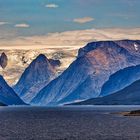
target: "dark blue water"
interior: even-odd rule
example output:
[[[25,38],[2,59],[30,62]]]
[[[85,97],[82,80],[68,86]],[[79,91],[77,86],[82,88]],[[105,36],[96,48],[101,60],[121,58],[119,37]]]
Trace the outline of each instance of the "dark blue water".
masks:
[[[0,140],[140,140],[140,117],[125,117],[121,115],[113,114],[113,112],[127,111],[140,109],[140,106],[86,106],[82,106],[74,107],[68,106],[66,107],[0,107]]]

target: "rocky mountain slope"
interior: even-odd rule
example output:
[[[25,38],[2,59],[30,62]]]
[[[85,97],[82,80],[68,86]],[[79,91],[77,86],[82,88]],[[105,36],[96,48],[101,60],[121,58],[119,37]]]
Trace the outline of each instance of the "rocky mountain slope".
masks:
[[[140,79],[140,65],[138,65],[136,66],[128,67],[118,71],[112,75],[110,77],[108,81],[103,85],[100,95],[101,97],[104,96],[114,93],[126,87],[136,81]]]
[[[75,104],[80,105],[140,105],[140,80],[139,80],[135,82],[122,90],[119,91],[113,94],[103,97],[93,99],[89,99],[89,100],[74,104],[77,105]]]
[[[46,56],[42,54],[40,54],[25,70],[21,77],[17,83],[14,87],[15,92],[26,102],[28,102],[35,96],[38,91],[39,93],[40,88],[44,88],[42,87],[46,85],[53,79],[54,79],[55,75],[55,70],[53,66],[50,63]],[[27,99],[28,101],[25,100]]]
[[[0,101],[2,104],[9,105],[25,105],[25,104],[17,95],[13,90],[10,86],[9,88],[9,86],[5,81],[1,75],[0,78]]]
[[[140,64],[140,41],[136,40],[122,40],[118,41],[105,41],[93,42],[88,44],[83,48],[80,49],[78,55],[77,59],[70,65],[68,69],[67,69],[57,78],[51,82],[37,94],[37,96],[32,100],[32,104],[41,105],[50,105],[61,104],[83,100],[100,96],[101,90],[103,85],[108,81],[110,76],[120,70],[128,67],[135,66]]]

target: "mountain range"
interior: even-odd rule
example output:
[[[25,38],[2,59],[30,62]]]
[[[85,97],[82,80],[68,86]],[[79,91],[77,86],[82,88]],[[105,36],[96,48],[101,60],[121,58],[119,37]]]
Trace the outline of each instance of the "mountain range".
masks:
[[[101,94],[102,88],[112,75],[119,71],[128,67],[136,66],[140,64],[140,51],[139,49],[140,45],[140,41],[136,40],[121,40],[119,41],[103,41],[93,42],[88,44],[83,48],[80,49],[78,53],[77,59],[58,77],[54,80],[50,82],[47,86],[42,89],[31,102],[34,105],[59,105],[72,102],[75,102],[92,98],[95,98],[101,96]],[[134,80],[140,77],[136,77],[132,80],[128,81],[127,82],[122,84],[119,88],[121,89],[130,84],[131,84]],[[113,90],[107,93],[106,94],[106,95],[111,94],[111,92],[116,89],[113,86]]]
[[[1,73],[4,77],[4,78],[10,86],[14,86],[19,80],[21,76],[25,70],[31,63],[39,54],[44,54],[49,60],[52,65],[56,65],[58,67],[55,67],[58,75],[62,73],[75,59],[77,54],[77,52],[80,47],[74,46],[52,46],[48,46],[44,45],[44,48],[40,48],[40,46],[34,46],[35,48],[30,49],[29,45],[27,48],[28,49],[22,49],[22,48],[18,46],[15,48],[6,47],[2,49],[2,45],[0,48],[0,54],[5,53],[5,54],[7,57],[8,58],[6,67],[3,69],[0,65],[0,75]],[[53,61],[51,60],[55,60],[55,62]]]
[[[140,79],[140,40],[118,40],[116,41],[98,41],[89,43],[84,47],[79,49],[77,57],[63,73],[58,76],[57,67],[61,66],[61,61],[58,59],[48,59],[45,55],[41,54],[36,57],[29,65],[25,70],[21,76],[19,80],[15,86],[13,86],[14,91],[12,90],[15,95],[21,100],[21,99],[28,104],[45,106],[50,105],[62,105],[71,103],[84,104],[88,103],[91,104],[102,99],[101,103],[119,104],[123,103],[120,101],[124,96],[128,100],[126,89],[131,85],[135,84],[134,82]],[[130,97],[134,100],[137,96],[131,92]],[[3,54],[3,62],[8,59]],[[113,102],[117,98],[118,103]],[[131,102],[126,100],[126,104]],[[6,103],[0,101],[2,103]]]

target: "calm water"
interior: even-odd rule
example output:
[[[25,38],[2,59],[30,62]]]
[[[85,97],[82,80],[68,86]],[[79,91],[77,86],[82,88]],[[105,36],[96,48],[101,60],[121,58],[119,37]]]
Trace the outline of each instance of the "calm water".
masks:
[[[140,140],[140,117],[124,117],[120,115],[115,114],[111,114],[112,112],[127,111],[140,109],[140,106],[108,106],[110,107],[104,106],[88,106],[76,107],[71,107],[0,107],[0,140]]]

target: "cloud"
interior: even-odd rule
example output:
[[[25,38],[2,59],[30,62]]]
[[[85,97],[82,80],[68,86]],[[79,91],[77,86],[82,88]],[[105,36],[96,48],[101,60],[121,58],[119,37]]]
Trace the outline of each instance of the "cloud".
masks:
[[[23,36],[19,36],[16,38],[11,39],[10,37],[4,40],[0,39],[0,47],[12,45],[10,46],[18,46],[16,47],[22,46],[21,50],[22,49],[26,48],[27,49],[34,48],[51,47],[52,45],[52,48],[57,47],[55,48],[60,47],[75,46],[79,46],[81,47],[87,44],[88,42],[106,40],[113,40],[130,39],[139,40],[140,38],[140,28],[104,28],[106,29],[101,28],[103,29],[91,29],[83,30],[69,31],[58,33],[51,33],[46,35],[36,36],[27,36],[29,37]]]
[[[9,24],[8,22],[0,22],[0,25],[4,25]]]
[[[73,22],[80,23],[81,24],[93,21],[95,19],[91,17],[84,17],[82,18],[77,18],[73,20]]]
[[[52,4],[54,3],[45,5],[46,8],[56,8],[60,7],[56,4]]]
[[[20,28],[26,28],[30,27],[30,25],[25,23],[20,23],[22,24],[16,24],[15,27]]]

